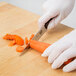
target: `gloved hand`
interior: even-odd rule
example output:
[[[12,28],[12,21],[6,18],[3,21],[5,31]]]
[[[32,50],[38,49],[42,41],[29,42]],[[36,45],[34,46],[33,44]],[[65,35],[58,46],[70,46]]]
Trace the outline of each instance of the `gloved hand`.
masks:
[[[42,55],[44,57],[48,56],[48,61],[49,63],[53,63],[52,66],[53,69],[59,68],[64,62],[71,58],[76,57],[76,30],[73,31],[62,38],[47,48]],[[65,72],[69,72],[76,69],[76,59],[74,60],[70,63],[63,67],[63,71]]]
[[[45,12],[43,16],[39,19],[39,27],[42,28],[40,27],[44,26],[44,24],[52,18],[54,19],[50,21],[48,28],[49,29],[53,28],[65,18],[69,15],[72,10],[74,6],[75,0],[47,0],[43,5],[44,10]]]

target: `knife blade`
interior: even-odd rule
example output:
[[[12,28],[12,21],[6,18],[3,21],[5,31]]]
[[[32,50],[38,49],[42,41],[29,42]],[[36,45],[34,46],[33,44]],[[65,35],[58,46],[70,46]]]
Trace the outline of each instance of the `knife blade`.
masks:
[[[44,33],[45,33],[47,29],[44,27],[38,31],[32,39],[33,40],[39,40]]]
[[[52,18],[46,23],[45,24],[35,35],[32,39],[33,40],[39,40],[47,30],[47,28],[49,24],[49,22],[54,18]]]

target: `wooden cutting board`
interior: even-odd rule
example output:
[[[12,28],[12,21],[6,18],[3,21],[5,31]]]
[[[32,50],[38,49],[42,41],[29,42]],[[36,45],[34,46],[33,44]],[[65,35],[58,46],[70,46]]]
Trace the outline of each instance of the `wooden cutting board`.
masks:
[[[8,47],[9,41],[3,40],[2,37],[7,33],[15,34],[19,35],[24,38],[27,36],[28,38],[32,33],[36,33],[38,30],[38,25],[37,23],[40,16],[39,16],[35,14],[22,9],[6,3],[5,2],[1,2],[0,5],[0,76],[76,76],[76,71],[68,73],[65,73],[61,70],[63,69],[59,69],[55,70],[51,69],[51,63],[50,65],[47,61],[47,58],[45,58],[41,57],[41,53],[37,52],[36,50],[30,49],[24,54],[25,55],[20,56],[20,53],[16,52],[16,49],[17,45],[12,47]],[[59,24],[56,28],[51,30],[51,31],[46,32],[42,38],[41,37],[40,41],[52,44],[53,43],[55,42],[68,33],[73,30],[72,28],[65,26],[61,24]]]

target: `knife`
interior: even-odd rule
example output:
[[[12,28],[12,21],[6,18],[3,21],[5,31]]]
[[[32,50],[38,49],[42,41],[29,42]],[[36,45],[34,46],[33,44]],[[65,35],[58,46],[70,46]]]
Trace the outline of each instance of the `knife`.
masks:
[[[42,36],[47,30],[49,23],[53,18],[52,18],[46,23],[45,24],[35,35],[32,39],[33,40],[39,40]],[[28,43],[24,48],[28,50],[30,43]],[[24,54],[26,51],[23,51],[21,55],[20,56]]]

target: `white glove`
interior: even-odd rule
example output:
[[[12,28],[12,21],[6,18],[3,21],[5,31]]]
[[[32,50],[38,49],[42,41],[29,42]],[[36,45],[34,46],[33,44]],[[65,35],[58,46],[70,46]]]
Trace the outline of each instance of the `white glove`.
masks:
[[[76,57],[76,30],[73,31],[65,36],[61,39],[56,42],[47,48],[42,55],[44,57],[48,56],[48,61],[49,63],[53,63],[52,66],[53,69],[59,68],[64,62],[71,58]],[[64,65],[63,71],[65,72],[69,72],[76,69],[76,58],[75,60],[65,66]]]
[[[75,0],[48,0],[44,3],[43,7],[45,12],[43,16],[39,19],[39,27],[42,28],[40,27],[44,26],[44,24],[52,18],[54,19],[51,21],[50,21],[48,28],[49,29],[53,28],[65,18],[69,15],[72,10],[74,6]]]

